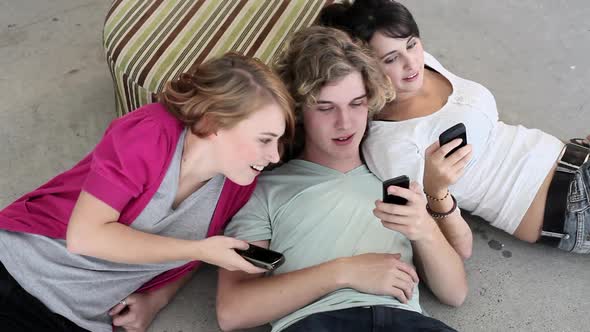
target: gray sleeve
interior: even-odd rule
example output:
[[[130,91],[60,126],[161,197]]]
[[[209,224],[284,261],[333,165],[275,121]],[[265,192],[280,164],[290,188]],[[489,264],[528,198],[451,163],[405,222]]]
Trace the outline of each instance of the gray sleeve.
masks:
[[[230,221],[225,230],[225,235],[250,242],[265,240],[270,240],[272,234],[270,216],[268,205],[268,200],[262,193],[261,186],[258,186],[249,200]]]

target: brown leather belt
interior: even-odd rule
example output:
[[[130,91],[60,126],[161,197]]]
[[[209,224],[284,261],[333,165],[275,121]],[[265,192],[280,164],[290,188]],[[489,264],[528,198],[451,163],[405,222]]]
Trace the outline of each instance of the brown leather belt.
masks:
[[[575,172],[590,158],[590,149],[578,144],[571,143],[567,143],[564,147],[558,159],[558,166],[549,187],[545,206],[544,219],[541,235],[539,242],[547,244],[554,247],[558,246],[561,239],[568,239],[571,235],[564,233],[564,224],[566,216],[567,201],[570,185],[574,179]]]

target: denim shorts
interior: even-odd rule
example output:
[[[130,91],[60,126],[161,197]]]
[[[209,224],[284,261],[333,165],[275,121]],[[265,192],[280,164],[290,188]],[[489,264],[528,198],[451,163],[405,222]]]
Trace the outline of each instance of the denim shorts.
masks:
[[[570,184],[568,194],[564,225],[564,231],[569,237],[560,240],[558,247],[563,250],[575,253],[584,254],[590,253],[590,161],[585,162],[574,174],[574,178]]]

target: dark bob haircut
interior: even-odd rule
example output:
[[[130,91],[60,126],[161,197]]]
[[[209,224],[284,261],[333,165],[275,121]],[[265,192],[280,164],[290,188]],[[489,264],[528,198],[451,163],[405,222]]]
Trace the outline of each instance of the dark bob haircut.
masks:
[[[340,29],[349,33],[353,38],[357,38],[368,43],[373,36],[375,32],[379,31],[389,37],[403,39],[411,37],[420,37],[418,26],[409,10],[399,2],[392,0],[357,0],[352,3],[347,1],[330,5],[324,8],[320,14],[319,19],[319,24]]]

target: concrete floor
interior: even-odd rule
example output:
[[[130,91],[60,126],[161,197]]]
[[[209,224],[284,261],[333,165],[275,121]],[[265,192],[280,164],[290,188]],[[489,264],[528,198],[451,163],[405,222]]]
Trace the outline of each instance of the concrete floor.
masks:
[[[101,45],[103,19],[110,3],[103,0],[55,0],[51,1],[23,0],[16,1],[0,0],[0,154],[0,206],[4,206],[79,160],[98,140],[107,124],[115,115],[112,87]],[[585,0],[496,0],[440,0],[436,1],[405,1],[419,23],[426,48],[453,72],[486,85],[496,96],[501,117],[504,121],[542,129],[563,139],[590,133],[590,97],[586,91],[590,78],[590,20],[590,7]],[[425,290],[422,300],[423,306],[435,317],[462,331],[590,331],[590,256],[575,256],[540,246],[521,243],[477,220],[471,222],[475,234],[474,255],[467,263],[471,292],[465,304],[457,310],[438,304]],[[214,314],[215,270],[206,267],[157,318],[149,331],[218,331]],[[504,245],[500,250],[493,249],[490,241]]]

